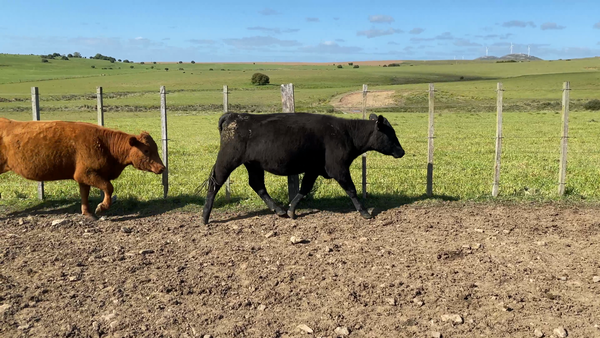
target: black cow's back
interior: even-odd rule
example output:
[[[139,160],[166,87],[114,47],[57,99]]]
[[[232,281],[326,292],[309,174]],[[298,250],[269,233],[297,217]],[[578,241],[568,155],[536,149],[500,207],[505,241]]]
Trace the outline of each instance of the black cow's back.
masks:
[[[219,121],[221,136],[221,151],[238,153],[243,152],[243,163],[259,162],[264,170],[279,175],[291,175],[311,171],[323,172],[327,147],[334,147],[346,150],[348,141],[347,128],[347,120],[324,115],[301,113],[264,114],[258,115],[228,113],[223,115]]]

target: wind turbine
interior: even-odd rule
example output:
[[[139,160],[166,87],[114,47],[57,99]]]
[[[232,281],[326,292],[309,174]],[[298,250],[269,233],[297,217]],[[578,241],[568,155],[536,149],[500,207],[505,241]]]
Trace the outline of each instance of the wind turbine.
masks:
[[[486,45],[485,50],[486,50],[486,54],[485,54],[487,58],[488,54],[488,48]]]
[[[530,47],[528,44],[528,57],[530,57]]]
[[[510,54],[513,54],[513,44],[511,41],[510,48]]]

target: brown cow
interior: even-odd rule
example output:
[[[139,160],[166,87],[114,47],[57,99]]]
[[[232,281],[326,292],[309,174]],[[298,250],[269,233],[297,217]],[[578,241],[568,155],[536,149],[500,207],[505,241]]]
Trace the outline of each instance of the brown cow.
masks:
[[[8,171],[12,171],[27,179],[41,181],[73,179],[78,182],[82,201],[82,214],[93,219],[97,218],[89,211],[88,199],[91,185],[104,191],[104,200],[97,207],[94,213],[98,214],[110,208],[112,195],[114,188],[110,181],[117,178],[127,165],[131,165],[140,170],[153,172],[157,174],[162,173],[165,168],[159,156],[156,143],[148,133],[144,132],[137,136],[88,123],[56,121],[41,121],[21,122],[0,117],[0,174]]]

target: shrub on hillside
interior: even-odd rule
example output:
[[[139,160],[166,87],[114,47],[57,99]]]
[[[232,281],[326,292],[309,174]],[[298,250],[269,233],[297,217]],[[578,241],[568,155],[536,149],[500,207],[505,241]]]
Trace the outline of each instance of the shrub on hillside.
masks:
[[[91,68],[96,68],[96,66],[94,65],[92,65]]]
[[[132,65],[129,67],[132,69],[135,67]]]
[[[169,69],[170,68],[165,68],[165,71],[168,71]]]
[[[353,62],[349,62],[348,64],[349,66],[353,66]]]
[[[66,56],[62,56],[61,59],[62,60],[68,60],[70,59]]]
[[[587,110],[593,110],[595,111],[600,110],[600,100],[596,99],[594,99],[589,101],[584,104],[584,108]]]
[[[144,65],[146,63],[144,62],[140,62],[141,65]]]
[[[192,60],[191,63],[194,64],[195,64],[195,61]]]
[[[180,61],[177,63],[182,64],[182,61]]]
[[[337,65],[338,70],[339,69],[343,68],[343,66],[341,65]]]
[[[129,63],[131,62],[127,59],[123,60],[123,63]]]
[[[354,65],[353,68],[359,68],[359,65]]]
[[[42,61],[42,63],[48,63],[49,62],[48,59],[44,58],[40,61]]]
[[[255,73],[252,75],[251,82],[252,84],[257,85],[265,85],[270,83],[270,78],[266,75],[262,73]]]

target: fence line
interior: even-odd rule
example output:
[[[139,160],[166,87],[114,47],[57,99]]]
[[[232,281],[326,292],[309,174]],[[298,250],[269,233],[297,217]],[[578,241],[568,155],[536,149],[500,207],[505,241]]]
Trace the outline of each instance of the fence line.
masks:
[[[564,82],[562,90],[562,113],[561,117],[562,127],[560,136],[508,136],[503,133],[503,112],[506,102],[504,98],[504,89],[502,83],[497,83],[496,94],[496,136],[450,136],[454,139],[494,139],[495,145],[493,168],[492,197],[497,197],[500,193],[501,182],[500,182],[502,151],[502,144],[504,139],[538,139],[549,140],[560,139],[560,150],[554,151],[532,150],[519,150],[519,154],[544,154],[555,155],[560,151],[558,179],[558,196],[564,195],[566,188],[568,135],[570,92],[570,82]],[[403,139],[409,139],[427,141],[427,165],[396,168],[390,167],[372,167],[371,170],[426,170],[426,196],[433,196],[433,183],[434,155],[435,151],[434,142],[435,138],[451,137],[443,134],[435,136],[434,127],[436,108],[450,106],[434,102],[436,90],[434,84],[429,84],[428,95],[428,131],[427,136],[408,136]],[[162,157],[165,165],[165,170],[162,177],[163,193],[166,199],[169,189],[169,176],[168,141],[166,89],[161,85],[160,93]],[[281,85],[282,107],[283,112],[295,112],[294,91],[293,84]],[[38,87],[31,87],[32,119],[40,121],[40,97]],[[98,125],[104,125],[104,106],[103,101],[104,95],[102,87],[96,87],[96,94]],[[367,177],[367,156],[363,153],[362,160],[362,184],[363,198],[367,198],[368,194],[367,190],[369,183]],[[298,193],[300,184],[296,175],[295,182],[293,177],[288,177],[288,192],[290,200]],[[367,106],[368,86],[364,84],[362,90],[362,118],[367,119],[367,110],[373,108]],[[229,112],[228,85],[223,85],[223,112]],[[477,152],[477,150],[446,150],[442,148],[437,150],[437,154],[458,153],[470,153]],[[38,182],[38,199],[44,199],[44,182]],[[226,198],[230,198],[231,194],[230,179],[226,183]],[[576,151],[572,154],[599,154],[599,151]],[[482,154],[491,153],[486,149]],[[579,138],[573,136],[574,141]],[[404,108],[410,106],[398,106]],[[463,123],[458,127],[464,127]],[[438,114],[438,118],[443,115]]]

